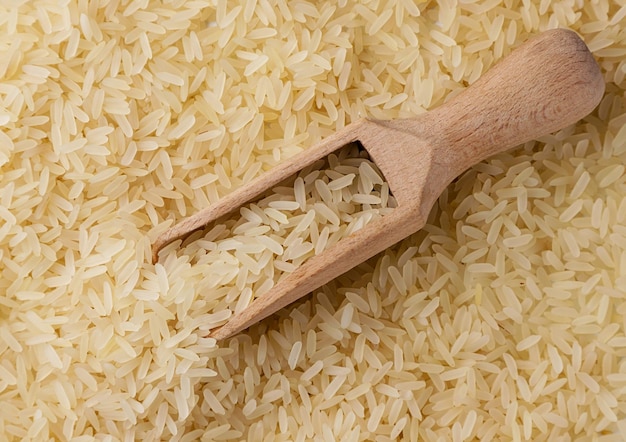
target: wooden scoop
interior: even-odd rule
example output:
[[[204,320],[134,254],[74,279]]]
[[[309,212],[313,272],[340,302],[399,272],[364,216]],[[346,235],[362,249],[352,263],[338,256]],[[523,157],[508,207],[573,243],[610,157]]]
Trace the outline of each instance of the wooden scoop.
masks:
[[[210,334],[217,339],[227,338],[254,324],[422,228],[430,211],[440,194],[452,180],[468,168],[490,156],[575,123],[594,109],[604,94],[604,83],[598,66],[585,44],[573,31],[553,30],[538,35],[516,49],[471,86],[442,106],[415,118],[387,121],[364,119],[351,124],[314,146],[295,156],[214,204],[183,220],[157,238],[153,245],[153,261],[157,261],[160,249],[253,200],[265,191],[309,165],[351,142],[359,141],[383,173],[398,204],[393,211],[338,242],[319,255],[310,258],[267,293],[253,301],[248,308],[235,315],[225,324]]]

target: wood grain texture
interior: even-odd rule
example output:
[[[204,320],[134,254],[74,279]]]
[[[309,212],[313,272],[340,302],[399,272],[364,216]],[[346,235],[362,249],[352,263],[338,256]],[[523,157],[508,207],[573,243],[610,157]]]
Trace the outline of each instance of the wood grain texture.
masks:
[[[159,251],[163,246],[252,201],[264,191],[317,160],[355,140],[359,140],[383,173],[399,205],[392,213],[366,226],[308,261],[219,329],[214,330],[211,335],[218,339],[227,338],[257,322],[422,228],[435,201],[450,182],[466,169],[490,156],[575,123],[596,107],[604,93],[604,83],[598,66],[582,40],[573,31],[553,30],[539,35],[516,49],[471,86],[439,108],[415,118],[389,121],[360,120],[231,194],[218,203],[184,220],[157,239],[153,247],[153,260],[157,260]]]
[[[407,199],[420,204],[415,209],[425,216],[448,184],[469,167],[493,155],[573,124],[591,112],[600,101],[604,93],[604,82],[597,64],[585,44],[573,31],[558,29],[545,32],[523,44],[485,74],[475,83],[447,103],[417,118],[387,121],[373,121],[359,138],[388,180],[395,197],[400,201]]]

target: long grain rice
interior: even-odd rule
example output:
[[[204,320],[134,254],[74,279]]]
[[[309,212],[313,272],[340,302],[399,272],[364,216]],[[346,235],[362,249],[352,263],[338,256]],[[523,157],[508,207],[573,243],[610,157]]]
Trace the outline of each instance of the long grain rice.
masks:
[[[625,166],[626,6],[613,1],[567,2],[552,0],[475,1],[287,2],[282,0],[198,2],[36,0],[0,4],[0,297],[0,433],[3,440],[521,440],[594,439],[621,442],[626,436],[626,229]],[[241,219],[193,235],[182,251],[166,248],[158,265],[150,265],[150,240],[177,220],[204,207],[361,116],[385,119],[413,116],[449,100],[530,35],[556,26],[576,30],[598,58],[608,90],[596,112],[576,125],[487,160],[465,172],[441,197],[424,229],[238,337],[219,344],[207,334],[273,285],[278,279],[368,221],[394,206],[391,192],[370,162],[331,157],[323,172],[279,186],[265,204],[241,209]]]

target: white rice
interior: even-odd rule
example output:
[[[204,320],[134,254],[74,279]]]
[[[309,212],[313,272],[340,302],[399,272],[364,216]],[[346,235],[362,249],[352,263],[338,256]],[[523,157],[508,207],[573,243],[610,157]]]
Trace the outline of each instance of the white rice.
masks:
[[[326,249],[365,225],[360,213],[367,212],[367,223],[385,215],[394,208],[395,202],[392,196],[386,195],[385,200],[389,205],[381,205],[380,192],[388,192],[388,187],[381,187],[382,181],[375,166],[368,166],[371,174],[377,175],[376,186],[371,186],[370,191],[375,200],[361,201],[366,195],[356,193],[364,186],[359,175],[361,169],[358,165],[370,163],[358,146],[352,144],[329,156],[328,165],[323,161],[315,165],[315,172],[310,167],[302,171],[295,177],[280,185],[257,201],[241,208],[237,215],[207,227],[204,240],[192,242],[183,250],[183,254],[189,256],[197,272],[203,274],[200,284],[209,290],[219,288],[211,298],[212,310],[242,311],[256,298],[271,288],[282,278],[312,257],[321,253]],[[340,187],[331,189],[328,184],[332,177],[334,182],[344,180]],[[338,172],[342,167],[355,172],[346,175]],[[331,164],[336,165],[334,169],[324,169]],[[219,234],[215,234],[215,227],[219,227]],[[159,287],[168,285],[165,280]],[[164,269],[158,263],[156,269]]]
[[[0,6],[0,312],[0,440],[556,440],[563,439],[621,441],[626,437],[626,229],[625,168],[626,6],[607,0],[568,2],[552,0],[477,1],[289,2],[278,0],[209,3],[185,0],[162,4],[141,0],[92,2],[40,0]],[[580,33],[599,61],[608,90],[595,113],[572,127],[483,162],[466,172],[443,194],[423,230],[234,339],[219,344],[206,335],[304,261],[371,220],[373,203],[379,215],[394,205],[384,181],[366,161],[331,158],[325,172],[304,176],[279,188],[266,205],[242,209],[240,220],[195,234],[181,251],[170,246],[157,266],[150,265],[150,240],[177,220],[208,205],[282,161],[360,117],[388,119],[414,116],[454,96],[530,35],[554,27],[568,27]],[[234,243],[224,238],[239,223]]]

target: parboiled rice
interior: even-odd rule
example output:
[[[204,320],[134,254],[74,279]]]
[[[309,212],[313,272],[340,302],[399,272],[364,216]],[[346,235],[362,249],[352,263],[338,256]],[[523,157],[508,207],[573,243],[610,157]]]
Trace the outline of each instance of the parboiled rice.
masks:
[[[409,0],[316,2],[275,0],[150,2],[141,0],[38,0],[0,4],[0,292],[0,435],[2,440],[455,440],[524,440],[591,439],[621,441],[626,437],[626,207],[625,6],[620,1],[500,0]],[[441,197],[425,229],[244,334],[218,345],[207,334],[231,314],[212,305],[203,288],[203,268],[172,248],[157,266],[150,265],[150,240],[179,218],[208,205],[272,166],[362,116],[385,119],[412,116],[445,102],[532,34],[557,26],[577,30],[600,61],[608,91],[596,112],[577,125],[481,163],[464,174]]]
[[[245,205],[237,212],[226,216],[189,238],[183,252],[193,264],[194,272],[201,274],[202,279],[196,288],[214,311],[241,312],[256,298],[264,295],[285,277],[313,256],[318,255],[344,238],[391,211],[396,203],[375,164],[370,161],[365,151],[356,144],[350,144],[299,172],[270,191],[253,203]],[[163,266],[157,264],[155,268],[161,275],[160,287],[168,286],[167,275]],[[169,248],[176,248],[179,244],[174,244]]]

